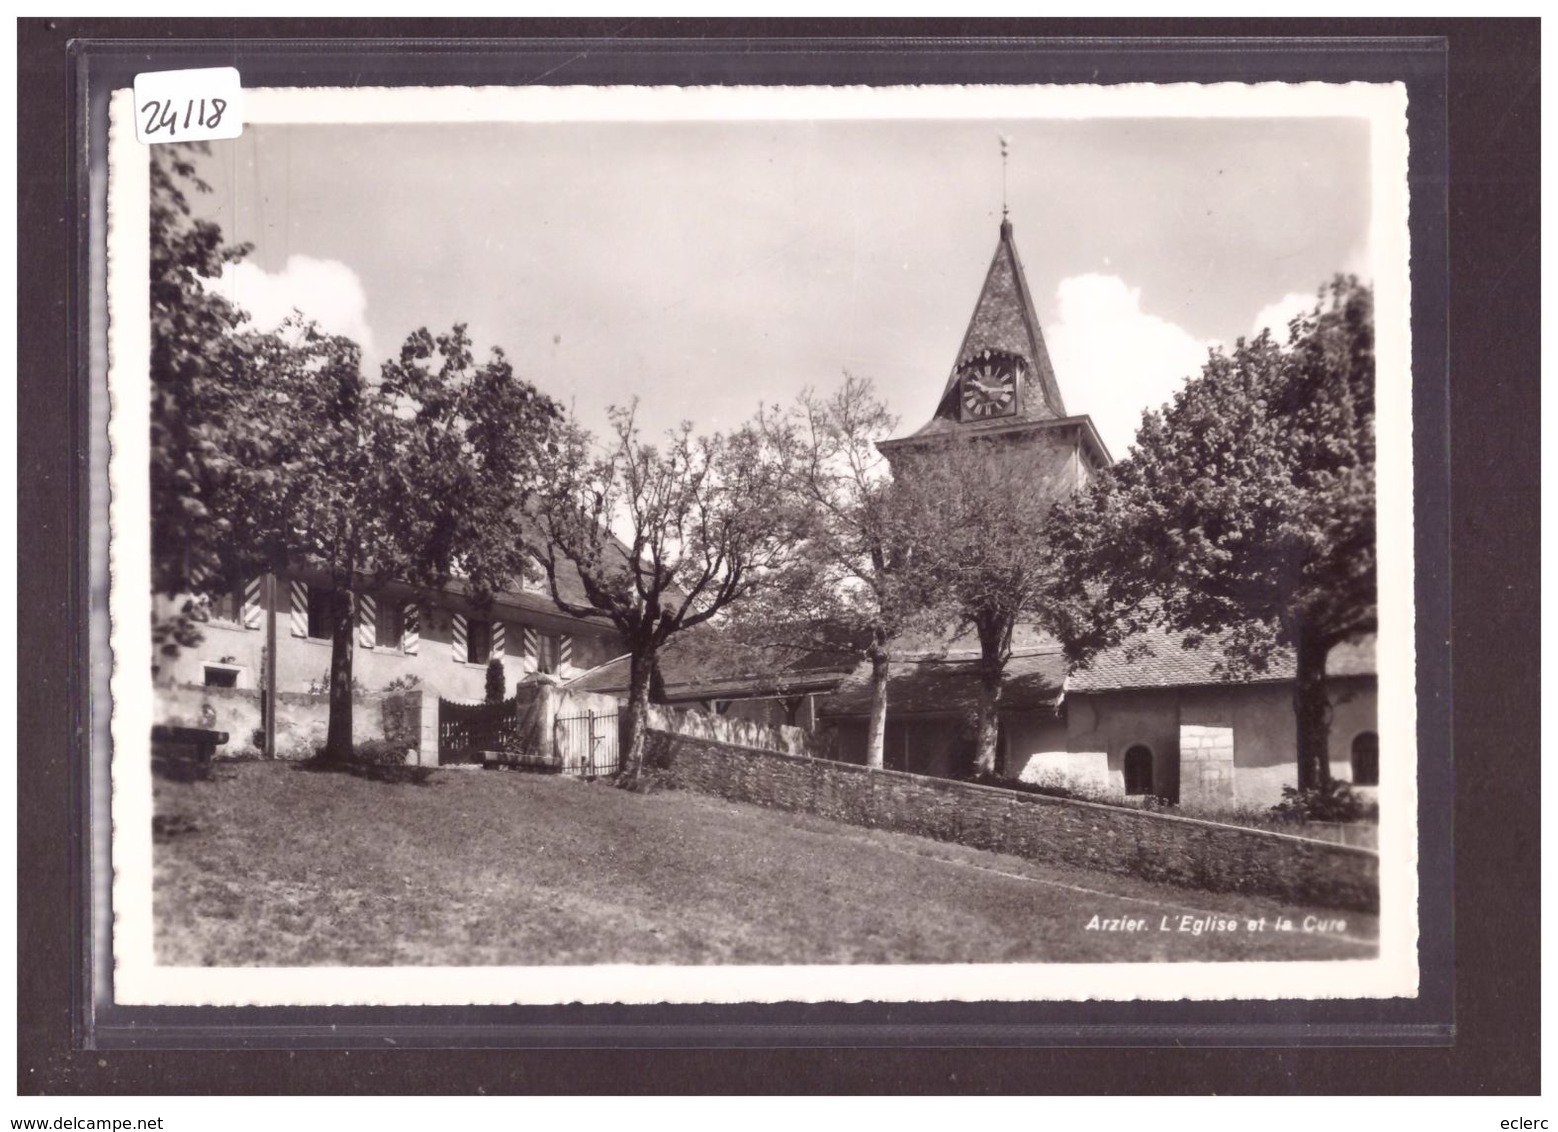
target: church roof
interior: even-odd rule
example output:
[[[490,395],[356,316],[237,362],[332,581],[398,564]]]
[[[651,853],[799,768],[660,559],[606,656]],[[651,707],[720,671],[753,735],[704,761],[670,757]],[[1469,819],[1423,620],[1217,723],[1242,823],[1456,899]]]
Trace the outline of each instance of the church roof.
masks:
[[[950,654],[893,660],[890,668],[887,698],[889,715],[971,713],[977,708],[980,683],[977,653]],[[999,706],[1004,711],[1053,710],[1059,703],[1067,671],[1063,654],[1056,648],[1016,651],[1007,662]],[[871,702],[871,663],[863,662],[829,695],[819,698],[818,713],[825,718],[868,715]]]
[[[1292,654],[1284,650],[1276,655],[1267,671],[1231,680],[1216,668],[1225,655],[1213,640],[1197,648],[1187,648],[1179,635],[1156,629],[1140,634],[1127,644],[1100,652],[1088,667],[1074,672],[1068,682],[1068,690],[1080,693],[1206,685],[1276,683],[1291,680],[1295,672]],[[1333,649],[1327,660],[1327,674],[1334,677],[1375,675],[1375,640],[1371,637],[1358,642],[1342,644]],[[1136,655],[1144,647],[1147,652]]]
[[[854,667],[854,655],[845,649],[795,648],[749,644],[724,633],[702,627],[673,637],[659,652],[658,665],[667,697],[671,701],[763,697],[830,689]],[[569,682],[569,689],[626,696],[629,688],[630,658],[624,655]]]
[[[971,318],[934,416],[913,437],[932,436],[957,430],[965,432],[1004,427],[1017,423],[1061,419],[1067,415],[1016,247],[1011,222],[1003,218],[998,243]],[[1024,379],[1026,385],[1016,414],[983,422],[960,422],[958,404],[958,368],[967,360],[985,350],[1019,355],[1027,360],[1029,369]]]

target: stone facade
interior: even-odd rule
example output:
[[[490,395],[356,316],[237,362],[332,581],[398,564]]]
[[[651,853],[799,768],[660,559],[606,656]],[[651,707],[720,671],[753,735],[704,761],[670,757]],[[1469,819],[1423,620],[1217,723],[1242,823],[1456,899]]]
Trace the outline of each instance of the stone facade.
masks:
[[[1283,787],[1296,785],[1296,735],[1290,682],[1274,682],[1195,687],[1130,688],[1103,692],[1069,691],[1066,698],[1067,745],[1074,753],[1105,753],[1111,791],[1122,793],[1124,753],[1137,744],[1149,748],[1153,758],[1153,793],[1176,802],[1266,808],[1281,801]],[[1376,730],[1376,687],[1372,676],[1332,679],[1331,773],[1343,781],[1351,778],[1349,750],[1358,733]]]
[[[662,731],[649,734],[648,764],[671,785],[734,800],[959,843],[1042,862],[1062,863],[1213,891],[1238,891],[1300,903],[1375,912],[1378,908],[1378,856],[1373,851],[1298,837],[1096,804],[1047,797],[935,778],[737,747]]]
[[[416,606],[419,613],[394,644],[379,643],[370,618],[354,635],[353,679],[367,693],[414,678],[425,689],[450,699],[476,703],[484,700],[487,663],[470,662],[457,644],[478,620],[487,624],[493,653],[504,665],[506,690],[511,692],[523,676],[538,670],[538,650],[546,651],[564,677],[579,674],[622,653],[616,633],[603,623],[582,621],[537,608],[543,600],[531,594],[505,595],[491,608],[478,611],[454,593],[423,593],[396,585],[372,598],[373,607],[396,606],[405,620],[405,607]],[[276,617],[276,688],[282,693],[304,693],[326,686],[331,662],[331,640],[307,634],[307,620],[296,618],[291,584],[304,578],[322,585],[319,578],[304,574],[296,578],[277,578],[274,595],[263,585],[241,617],[225,620],[215,616],[201,626],[202,641],[173,658],[160,658],[155,681],[158,696],[167,686],[204,683],[212,669],[228,675],[238,689],[256,689],[264,684],[267,619]]]
[[[1181,723],[1179,730],[1180,784],[1180,801],[1206,805],[1230,805],[1235,802],[1234,781],[1234,731],[1231,725],[1222,726]]]
[[[204,728],[228,732],[228,742],[216,750],[217,757],[257,757],[261,754],[263,718],[262,691],[251,688],[223,688],[184,684],[159,688],[160,724]],[[437,698],[420,690],[392,693],[362,693],[353,697],[353,740],[358,743],[385,739],[402,745],[408,752],[408,762],[436,766],[437,744]],[[309,758],[324,744],[328,728],[329,698],[326,694],[282,692],[276,696],[276,756],[283,759]]]

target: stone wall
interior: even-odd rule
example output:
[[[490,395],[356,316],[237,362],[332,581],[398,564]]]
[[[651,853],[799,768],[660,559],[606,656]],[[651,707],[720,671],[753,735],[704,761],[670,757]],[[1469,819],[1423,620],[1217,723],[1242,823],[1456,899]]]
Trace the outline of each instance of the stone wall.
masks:
[[[803,757],[818,757],[821,753],[812,733],[787,725],[772,726],[738,718],[729,718],[702,712],[683,710],[650,703],[648,709],[647,726],[649,730],[702,738],[731,745],[780,752]]]
[[[1378,856],[1372,851],[1297,837],[1084,802],[1064,800],[948,780],[730,746],[690,736],[651,731],[646,762],[669,784],[724,798],[949,841],[1044,862],[1062,863],[1213,891],[1238,891],[1302,903],[1372,912],[1378,910]]]
[[[216,751],[218,757],[260,756],[263,739],[262,690],[251,688],[218,688],[187,683],[156,687],[156,722],[226,731],[230,740]],[[353,738],[356,743],[385,739],[402,744],[410,752],[428,751],[436,763],[436,698],[420,690],[406,692],[357,694],[353,699]],[[310,758],[325,741],[328,728],[329,698],[326,694],[282,692],[276,696],[276,756],[281,759]],[[415,752],[409,761],[419,761]]]

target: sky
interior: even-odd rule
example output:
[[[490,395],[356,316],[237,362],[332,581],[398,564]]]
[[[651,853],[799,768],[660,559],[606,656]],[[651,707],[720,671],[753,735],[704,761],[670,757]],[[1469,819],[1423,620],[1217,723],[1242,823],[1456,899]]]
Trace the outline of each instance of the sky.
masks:
[[[590,429],[604,431],[607,406],[638,399],[640,427],[655,434],[685,419],[706,430],[733,427],[765,405],[790,405],[806,387],[828,392],[848,373],[870,378],[909,433],[934,411],[996,245],[1004,192],[999,137],[1010,138],[1004,198],[1068,412],[1091,415],[1115,457],[1125,455],[1143,409],[1161,405],[1214,347],[1288,320],[1338,270],[1371,278],[1369,124],[1350,118],[1164,119],[249,125],[238,140],[214,143],[199,167],[213,191],[194,202],[231,239],[254,247],[228,281],[231,295],[265,325],[295,308],[361,343],[371,366],[391,355],[410,331],[467,322],[479,352],[500,345],[522,376],[571,407]]]

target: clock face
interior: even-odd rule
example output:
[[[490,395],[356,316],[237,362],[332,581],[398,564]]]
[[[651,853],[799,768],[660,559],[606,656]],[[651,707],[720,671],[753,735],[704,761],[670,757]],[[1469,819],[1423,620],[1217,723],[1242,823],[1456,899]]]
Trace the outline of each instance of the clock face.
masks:
[[[1014,359],[982,354],[971,359],[961,368],[960,385],[960,400],[962,419],[966,421],[996,418],[1015,414],[1017,401],[1017,381],[1018,365]]]

